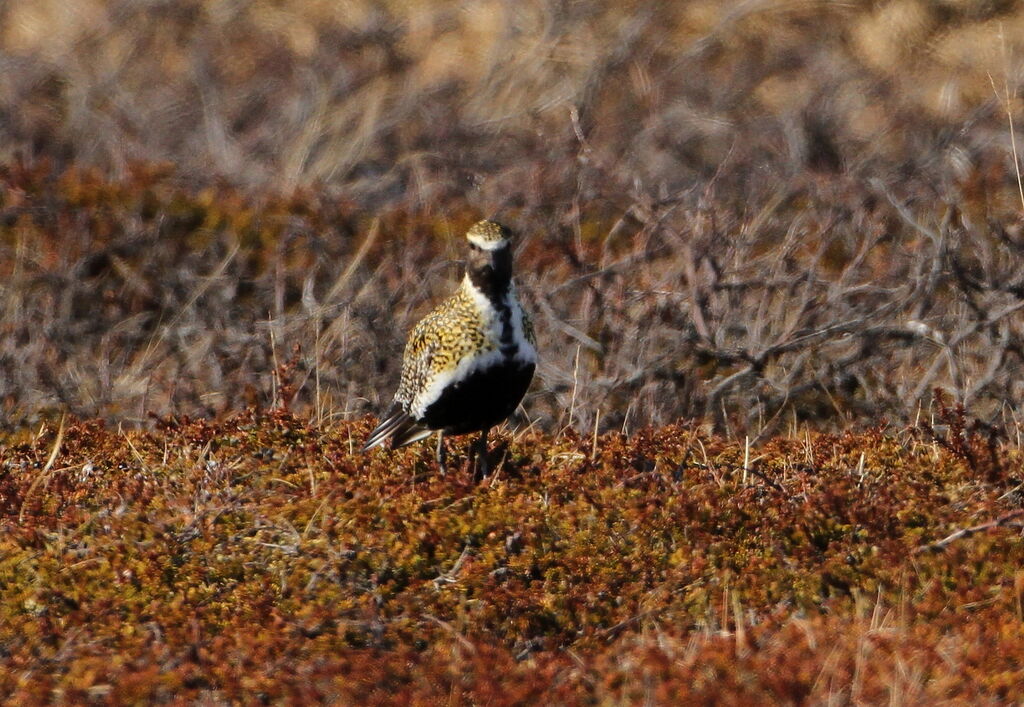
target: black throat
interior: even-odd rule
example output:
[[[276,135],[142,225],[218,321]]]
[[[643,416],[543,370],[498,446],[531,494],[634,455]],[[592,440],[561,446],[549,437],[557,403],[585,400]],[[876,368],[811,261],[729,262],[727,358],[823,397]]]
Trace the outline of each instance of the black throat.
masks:
[[[512,274],[512,258],[510,249],[507,245],[493,251],[486,251],[482,250],[471,252],[467,272],[473,285],[488,298],[497,309],[507,308],[507,296],[511,282]]]
[[[518,353],[518,346],[515,340],[512,318],[512,310],[510,300],[508,296],[512,278],[512,261],[510,248],[506,246],[493,251],[476,250],[471,254],[468,266],[468,273],[473,285],[488,298],[498,319],[500,331],[498,345],[503,356],[510,360]]]

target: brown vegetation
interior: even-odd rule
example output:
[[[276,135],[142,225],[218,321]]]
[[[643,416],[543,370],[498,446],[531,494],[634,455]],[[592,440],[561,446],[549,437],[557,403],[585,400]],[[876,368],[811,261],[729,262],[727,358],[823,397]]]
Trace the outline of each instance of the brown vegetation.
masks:
[[[503,435],[496,455],[504,461],[494,477],[476,485],[467,468],[438,477],[428,444],[363,457],[356,451],[374,421],[367,419],[317,429],[280,410],[264,415],[247,413],[219,422],[166,418],[151,432],[125,432],[94,422],[72,422],[0,439],[0,693],[16,704],[197,700],[205,704],[330,700],[346,703],[694,703],[978,703],[1020,701],[1024,682],[1024,548],[1020,541],[1020,453],[996,447],[949,410],[948,430],[901,434],[823,435],[772,441],[753,452],[689,425],[588,438]],[[954,530],[1016,512],[1016,519],[932,546]]]
[[[495,214],[522,232],[521,277],[538,318],[544,364],[524,413],[545,428],[624,429],[694,417],[712,419],[723,432],[765,437],[804,421],[835,430],[854,421],[915,420],[937,385],[990,421],[1009,416],[1024,398],[1021,380],[1024,237],[1007,112],[1017,115],[1017,65],[1024,20],[1015,3],[897,0],[886,3],[532,3],[219,3],[206,0],[159,4],[14,0],[0,7],[0,156],[1,399],[4,422],[14,425],[58,408],[120,420],[144,420],[147,413],[215,414],[274,397],[270,370],[291,357],[304,375],[293,402],[324,415],[378,410],[393,388],[404,332],[459,275],[453,236],[478,216]]]

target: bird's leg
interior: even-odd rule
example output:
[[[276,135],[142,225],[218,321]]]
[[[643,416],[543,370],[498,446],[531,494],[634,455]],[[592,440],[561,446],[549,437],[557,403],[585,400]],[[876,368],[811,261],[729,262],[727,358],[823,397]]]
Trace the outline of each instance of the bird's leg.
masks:
[[[438,438],[436,452],[436,460],[441,474],[445,475],[447,471],[446,462],[446,450],[444,444],[444,431],[440,430],[438,433]]]
[[[487,439],[489,429],[484,429],[482,432],[475,445],[476,449],[475,454],[477,458],[476,471],[475,477],[479,479],[485,478],[490,472],[487,451]]]

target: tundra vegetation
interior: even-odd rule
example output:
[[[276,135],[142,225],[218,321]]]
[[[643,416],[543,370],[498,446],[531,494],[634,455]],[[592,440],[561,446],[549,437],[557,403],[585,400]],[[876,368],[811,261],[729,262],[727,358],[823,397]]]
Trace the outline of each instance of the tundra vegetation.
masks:
[[[385,2],[321,0],[241,3],[9,0],[0,6],[0,692],[13,703],[112,701],[450,703],[831,702],[987,702],[1024,700],[1024,520],[1019,413],[1024,396],[1024,196],[1017,161],[1024,12],[1017,2],[913,0],[870,2]],[[498,437],[494,475],[479,483],[465,467],[439,477],[429,444],[362,456],[357,451],[395,388],[406,329],[455,286],[464,228],[487,215],[515,226],[521,296],[535,314],[541,366],[523,405]]]

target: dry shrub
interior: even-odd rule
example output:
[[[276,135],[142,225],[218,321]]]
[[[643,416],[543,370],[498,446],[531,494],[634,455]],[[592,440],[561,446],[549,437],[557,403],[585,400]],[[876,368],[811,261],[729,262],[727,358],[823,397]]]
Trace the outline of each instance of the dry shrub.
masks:
[[[897,1],[882,3],[530,3],[213,2],[150,3],[13,0],[0,7],[0,261],[2,406],[5,423],[18,425],[62,406],[84,416],[143,421],[148,413],[211,414],[279,401],[273,371],[299,347],[293,406],[319,419],[380,408],[393,390],[404,331],[456,281],[457,233],[480,215],[497,215],[522,232],[519,262],[528,301],[537,314],[544,362],[524,414],[545,428],[630,429],[687,417],[708,418],[723,432],[762,438],[808,421],[820,427],[917,419],[937,385],[990,423],[1021,404],[1022,222],[1006,111],[1013,115],[1024,17],[1015,3]]]

